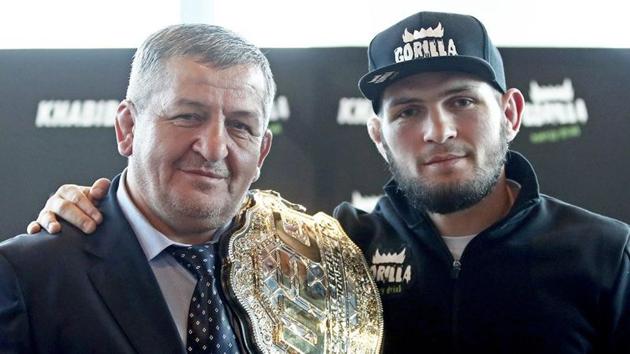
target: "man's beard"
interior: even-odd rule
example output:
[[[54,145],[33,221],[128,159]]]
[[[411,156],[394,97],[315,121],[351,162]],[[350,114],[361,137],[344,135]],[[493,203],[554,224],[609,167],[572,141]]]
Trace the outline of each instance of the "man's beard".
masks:
[[[445,214],[452,213],[466,209],[478,203],[489,194],[496,184],[506,160],[506,154],[508,149],[507,128],[502,125],[498,144],[485,151],[486,166],[476,166],[471,179],[442,184],[434,184],[423,175],[416,178],[410,176],[401,168],[392,155],[389,146],[383,143],[389,164],[389,168],[398,185],[398,189],[402,191],[413,207],[419,210],[425,210],[430,213]]]

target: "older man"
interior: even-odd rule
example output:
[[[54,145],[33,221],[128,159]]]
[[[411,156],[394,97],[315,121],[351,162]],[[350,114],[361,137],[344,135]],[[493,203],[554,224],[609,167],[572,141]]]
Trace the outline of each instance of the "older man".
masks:
[[[370,214],[343,203],[334,213],[369,261],[382,297],[385,320],[385,351],[389,353],[630,353],[630,229],[627,224],[581,209],[540,193],[535,173],[526,158],[507,148],[520,129],[525,99],[519,90],[507,87],[501,55],[491,41],[483,25],[471,16],[421,11],[380,32],[369,45],[368,56],[370,71],[359,81],[360,90],[372,103],[376,115],[368,123],[368,133],[394,175],[384,188],[385,194]],[[89,189],[64,188],[50,200],[39,221],[49,226],[55,204],[77,196],[81,203],[67,208],[65,215],[72,220],[94,222],[81,211],[89,211]]]
[[[182,25],[165,28],[149,37],[135,53],[127,95],[118,107],[115,126],[118,152],[129,159],[127,168],[114,180],[100,206],[101,225],[91,238],[67,225],[59,236],[45,233],[38,237],[19,236],[0,244],[0,353],[233,353],[254,351],[269,352],[338,352],[341,348],[353,352],[377,352],[382,335],[378,296],[359,250],[352,244],[332,218],[319,214],[311,217],[273,193],[247,190],[258,177],[273,140],[267,125],[276,87],[267,60],[259,49],[221,27],[202,25]]]

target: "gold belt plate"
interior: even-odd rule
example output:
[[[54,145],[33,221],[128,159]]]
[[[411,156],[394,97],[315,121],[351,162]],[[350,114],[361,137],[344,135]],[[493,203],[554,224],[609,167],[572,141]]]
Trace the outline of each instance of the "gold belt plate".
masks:
[[[276,192],[253,190],[241,211],[240,227],[229,239],[227,255],[228,284],[233,296],[247,318],[246,335],[260,353],[379,353],[383,334],[382,308],[377,288],[369,273],[368,267],[359,248],[352,242],[335,219],[323,213],[308,215],[301,206],[284,200]]]

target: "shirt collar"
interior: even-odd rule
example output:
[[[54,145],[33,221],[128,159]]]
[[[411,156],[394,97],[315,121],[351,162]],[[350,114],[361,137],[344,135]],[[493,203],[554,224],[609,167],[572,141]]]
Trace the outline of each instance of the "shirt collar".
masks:
[[[135,205],[131,199],[126,186],[126,168],[122,173],[116,194],[118,201],[123,213],[128,221],[136,236],[141,246],[146,257],[150,261],[160,254],[163,250],[172,245],[183,245],[169,239],[162,233],[153,227]]]

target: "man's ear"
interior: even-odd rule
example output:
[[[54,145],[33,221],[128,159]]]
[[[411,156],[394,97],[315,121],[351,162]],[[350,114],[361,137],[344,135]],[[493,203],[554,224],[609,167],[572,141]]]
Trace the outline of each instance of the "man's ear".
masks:
[[[502,108],[504,117],[506,120],[505,124],[507,125],[507,136],[509,143],[515,138],[519,131],[521,126],[525,103],[524,97],[520,90],[512,88],[502,95]]]
[[[260,172],[263,165],[265,159],[269,153],[272,144],[273,136],[272,132],[268,128],[264,134],[261,143],[260,149],[260,153],[257,165],[257,172],[252,182],[257,181],[260,176]]]
[[[120,102],[117,110],[115,122],[115,128],[118,151],[123,156],[128,157],[132,155],[133,149],[134,127],[135,127],[136,111],[132,102],[128,100],[124,100]]]
[[[387,155],[384,147],[383,140],[381,120],[378,116],[372,116],[367,122],[367,127],[368,133],[371,139],[377,148],[382,157],[388,162]]]

